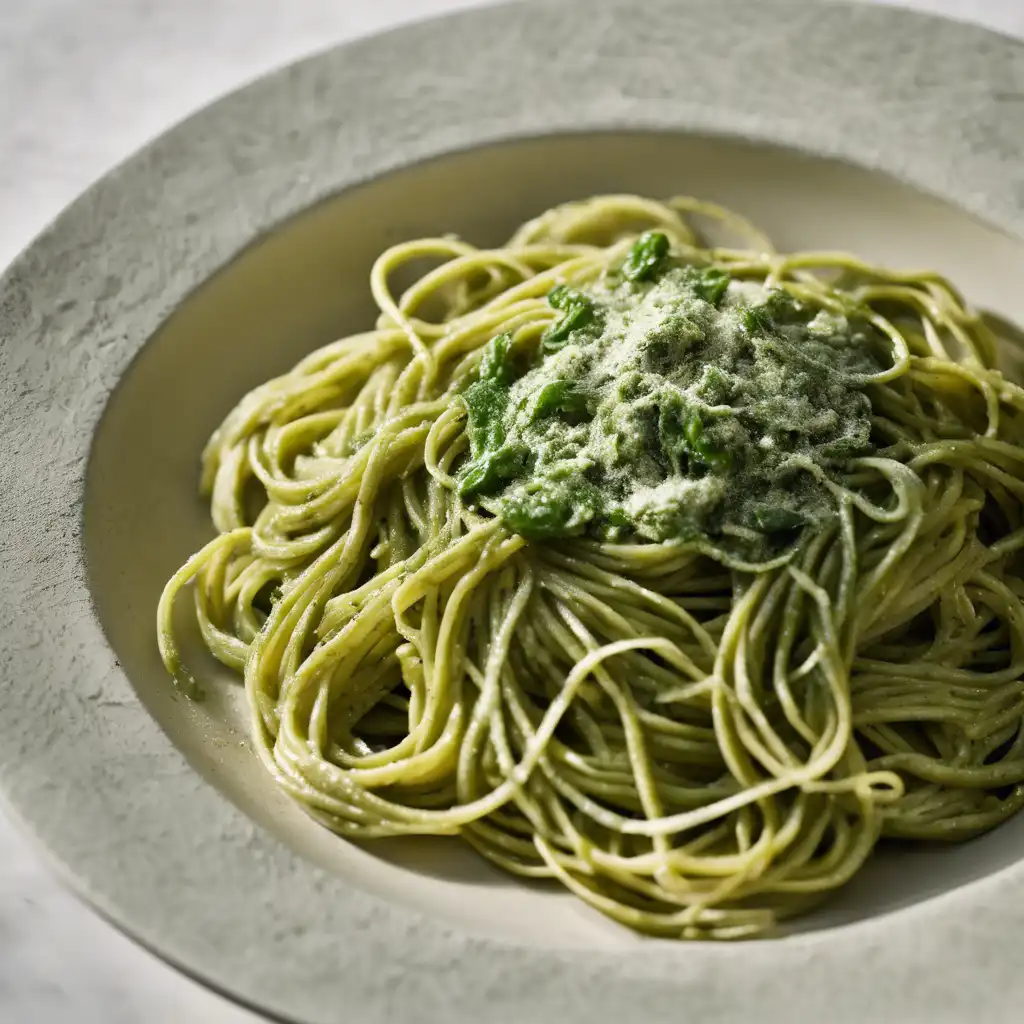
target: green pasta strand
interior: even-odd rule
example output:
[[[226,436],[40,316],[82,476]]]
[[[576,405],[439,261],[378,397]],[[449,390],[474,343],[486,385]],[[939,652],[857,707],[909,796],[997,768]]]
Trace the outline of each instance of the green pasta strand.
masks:
[[[898,274],[838,253],[777,254],[764,236],[732,212],[687,198],[662,203],[633,196],[605,196],[553,209],[522,227],[504,248],[484,251],[448,238],[394,246],[374,266],[370,284],[381,313],[375,330],[328,345],[245,397],[215,433],[203,455],[202,479],[218,534],[169,581],[158,610],[158,644],[169,671],[190,696],[200,689],[181,661],[170,624],[174,599],[190,584],[203,640],[217,658],[244,676],[256,749],[271,777],[323,824],[343,836],[458,835],[502,869],[527,877],[554,878],[597,910],[629,927],[666,938],[727,939],[759,935],[828,897],[858,871],[883,837],[960,841],[998,825],[1024,804],[1024,391],[996,369],[997,340],[948,282],[932,272]],[[490,339],[507,332],[521,351],[534,351],[561,314],[546,299],[555,286],[585,290],[622,263],[641,231],[666,235],[677,257],[785,293],[812,310],[859,310],[889,349],[886,363],[867,384],[875,452],[850,458],[841,475],[818,474],[833,511],[770,559],[749,560],[722,539],[527,539],[459,492],[470,449],[463,392],[476,375]],[[388,285],[395,271],[426,256],[438,264],[398,297]],[[655,272],[665,247],[645,242],[629,266],[637,277]],[[729,234],[730,248],[706,240]]]

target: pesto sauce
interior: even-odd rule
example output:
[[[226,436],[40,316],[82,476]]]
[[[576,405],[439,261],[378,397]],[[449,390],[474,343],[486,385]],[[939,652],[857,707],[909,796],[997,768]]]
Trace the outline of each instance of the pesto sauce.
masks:
[[[549,301],[563,313],[548,332],[531,366],[517,369],[508,334],[490,342],[478,378],[463,395],[468,409],[471,458],[460,474],[461,492],[528,537],[562,537],[584,533],[606,540],[632,538],[661,541],[741,533],[770,547],[801,527],[823,523],[834,512],[827,488],[802,467],[809,462],[835,477],[850,458],[871,452],[871,406],[862,377],[879,372],[878,340],[867,326],[797,303],[786,292],[731,278],[721,270],[680,265],[651,234],[642,237],[621,269],[585,292],[559,287]]]

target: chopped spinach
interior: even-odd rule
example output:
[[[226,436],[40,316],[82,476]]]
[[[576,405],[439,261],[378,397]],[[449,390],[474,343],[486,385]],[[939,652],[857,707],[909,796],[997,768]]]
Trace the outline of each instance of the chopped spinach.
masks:
[[[717,307],[724,296],[732,279],[730,275],[716,268],[709,267],[707,268],[691,268],[691,275],[692,285],[697,294],[706,301]]]
[[[491,379],[483,379],[473,383],[462,395],[468,414],[468,432],[473,458],[478,457],[488,451],[496,451],[504,441],[506,432],[505,417],[509,401],[509,387]]]
[[[700,411],[684,402],[676,393],[668,400],[663,402],[659,410],[658,436],[661,447],[675,471],[684,473],[698,466],[705,466],[717,471],[728,471],[732,466],[732,456],[727,450],[714,442],[707,432]]]
[[[500,384],[507,384],[511,383],[515,375],[510,353],[513,339],[512,333],[506,332],[495,336],[485,347],[479,370],[479,380],[492,380]]]
[[[780,324],[788,320],[797,312],[798,306],[796,301],[785,289],[770,289],[761,303],[746,307],[743,311],[743,325],[749,335],[768,335]]]
[[[511,334],[491,339],[480,359],[477,379],[464,391],[470,452],[458,473],[460,493],[468,500],[479,500],[513,530],[535,540],[586,534],[605,541],[631,537],[656,541],[743,537],[750,557],[763,557],[834,515],[834,502],[821,478],[802,469],[811,463],[830,476],[842,475],[851,458],[871,451],[872,407],[863,379],[878,370],[874,345],[885,346],[868,325],[803,305],[784,289],[757,289],[755,282],[734,280],[721,268],[673,265],[656,231],[637,241],[622,269],[583,290],[563,285],[550,290],[548,303],[562,314],[543,336],[539,351],[515,351]]]
[[[622,266],[622,274],[628,280],[634,282],[648,281],[654,278],[663,265],[669,252],[669,239],[663,232],[647,231],[640,236],[629,252]]]
[[[554,352],[564,346],[572,333],[595,323],[597,319],[595,305],[589,297],[578,291],[559,284],[548,293],[548,304],[563,312],[563,316],[546,331],[542,339],[542,348],[544,352]]]
[[[572,380],[558,378],[545,384],[535,393],[530,410],[530,418],[531,422],[545,416],[557,413],[573,416],[584,416],[587,411],[587,397]]]
[[[596,495],[593,488],[583,485],[573,492],[559,491],[548,488],[538,487],[515,491],[503,502],[501,514],[504,521],[509,528],[530,539],[547,539],[581,534],[597,513]]]
[[[689,417],[686,428],[686,438],[693,456],[697,460],[719,471],[727,471],[733,467],[733,456],[728,450],[717,444],[709,437],[699,412],[694,411]]]
[[[496,488],[522,474],[527,466],[527,451],[521,446],[507,446],[494,451],[486,452],[466,466],[459,480],[459,494],[464,497],[493,493]]]

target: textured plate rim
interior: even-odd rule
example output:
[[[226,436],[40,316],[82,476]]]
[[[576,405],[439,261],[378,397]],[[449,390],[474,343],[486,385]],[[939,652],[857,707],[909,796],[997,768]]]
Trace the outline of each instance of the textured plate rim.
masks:
[[[682,1001],[693,1020],[790,1020],[826,1014],[836,1023],[867,1018],[958,1020],[971,1013],[1005,1014],[1024,994],[1013,940],[1024,933],[1024,863],[912,908],[844,928],[736,948],[645,944],[635,952],[541,951],[479,938],[369,895],[312,866],[260,829],[196,774],[140,704],[104,638],[92,605],[81,542],[84,485],[90,442],[107,399],[133,356],[180,301],[256,236],[331,193],[446,152],[515,138],[625,128],[733,135],[835,157],[898,177],[1024,239],[1024,76],[1024,46],[988,31],[905,11],[791,0],[647,0],[640,12],[625,0],[536,1],[454,14],[326,51],[249,85],[178,125],[93,186],[15,261],[0,283],[0,478],[9,506],[0,530],[0,791],[79,892],[111,920],[192,975],[278,1016],[325,1024],[349,1010],[365,1021],[560,1020],[563,1024],[677,1020]]]

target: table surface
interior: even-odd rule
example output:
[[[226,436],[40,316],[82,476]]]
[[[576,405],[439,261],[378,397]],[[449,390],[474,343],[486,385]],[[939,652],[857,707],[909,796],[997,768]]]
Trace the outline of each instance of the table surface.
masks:
[[[176,0],[173,4],[153,0],[0,0],[0,267],[6,265],[43,226],[92,181],[170,125],[215,98],[270,69],[332,44],[434,14],[484,5],[485,0]],[[0,813],[0,1024],[42,1024],[63,1019],[83,1024],[171,1024],[187,1020],[202,1024],[257,1024],[262,1018],[199,986],[136,945],[78,901],[50,872],[41,855],[16,825]],[[904,6],[936,11],[1024,37],[1024,4],[1019,0],[905,0]]]

